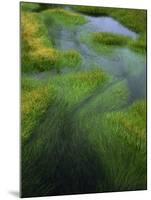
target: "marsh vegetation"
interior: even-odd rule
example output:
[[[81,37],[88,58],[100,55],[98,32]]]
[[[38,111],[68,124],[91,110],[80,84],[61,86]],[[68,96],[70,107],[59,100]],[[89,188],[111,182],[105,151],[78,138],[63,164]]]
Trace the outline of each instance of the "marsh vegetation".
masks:
[[[26,197],[71,194],[105,192],[118,191],[139,190],[146,189],[147,176],[146,161],[146,11],[142,10],[137,10],[102,8],[79,6],[73,6],[53,5],[30,3],[21,3],[21,117],[21,175],[22,197]]]

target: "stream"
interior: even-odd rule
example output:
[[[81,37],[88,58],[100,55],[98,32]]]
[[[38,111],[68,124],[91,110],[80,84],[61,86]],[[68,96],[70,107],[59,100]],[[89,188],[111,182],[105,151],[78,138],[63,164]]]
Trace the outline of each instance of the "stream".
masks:
[[[106,173],[100,154],[96,150],[93,145],[93,142],[90,141],[87,131],[87,126],[83,128],[83,124],[86,125],[85,118],[87,119],[87,116],[91,118],[91,114],[98,113],[100,117],[103,112],[108,112],[117,111],[117,106],[120,109],[131,104],[137,100],[146,98],[146,56],[135,52],[128,48],[124,47],[107,47],[110,52],[97,52],[94,48],[90,46],[81,39],[86,37],[93,32],[109,32],[126,36],[127,36],[137,41],[139,35],[125,27],[117,21],[110,17],[94,17],[85,15],[87,23],[71,29],[60,25],[55,25],[48,27],[50,37],[54,39],[55,48],[61,50],[66,51],[71,49],[75,49],[81,54],[83,61],[79,67],[72,68],[66,67],[61,70],[60,74],[64,74],[82,71],[92,70],[98,68],[102,69],[108,73],[114,79],[103,87],[96,89],[88,96],[78,103],[69,111],[68,106],[62,99],[64,92],[61,87],[61,95],[54,104],[49,107],[40,123],[33,132],[29,142],[23,147],[22,156],[24,159],[22,164],[24,169],[22,173],[22,178],[24,193],[28,196],[37,195],[35,196],[66,194],[89,193],[98,192],[98,185],[102,187],[102,191],[104,192],[105,173]],[[126,81],[130,94],[129,101],[125,104],[120,104],[115,102],[116,106],[110,106],[110,102],[101,101],[101,94],[105,94],[108,89],[113,87],[122,81]],[[57,72],[50,71],[28,75],[40,79],[44,79],[56,76]],[[110,185],[108,186],[106,191],[110,191]],[[97,142],[99,137],[96,136]]]
[[[82,37],[87,37],[87,35],[93,32],[109,32],[129,37],[136,40],[139,36],[138,34],[130,30],[111,17],[95,17],[85,15],[88,22],[86,24],[78,26],[74,29],[66,28],[62,26],[55,26],[52,33],[52,27],[50,27],[49,32],[51,32],[51,38],[53,34],[55,47],[60,50],[67,50],[74,49],[78,51],[82,55],[83,59],[82,65],[78,68],[72,69],[67,67],[62,70],[62,73],[68,73],[76,71],[90,70],[94,68],[101,68],[105,71],[114,76],[115,78],[126,79],[129,88],[131,92],[131,96],[130,98],[132,102],[137,99],[143,99],[146,95],[146,56],[135,52],[128,48],[124,47],[108,47],[111,52],[107,54],[103,53],[97,52],[81,40]]]

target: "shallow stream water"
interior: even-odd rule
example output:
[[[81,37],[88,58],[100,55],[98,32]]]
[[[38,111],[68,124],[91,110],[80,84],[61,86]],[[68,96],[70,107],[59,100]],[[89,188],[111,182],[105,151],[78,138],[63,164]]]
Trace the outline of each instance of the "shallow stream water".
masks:
[[[95,32],[110,32],[116,34],[118,34],[129,37],[136,40],[139,36],[139,35],[125,27],[114,19],[110,17],[99,17],[85,16],[87,20],[87,23],[79,26],[73,29],[66,28],[62,26],[57,26],[53,27],[53,33],[51,30],[51,36],[53,35],[55,47],[61,50],[67,50],[74,49],[78,51],[82,55],[83,59],[82,65],[78,68],[72,69],[67,67],[62,70],[62,73],[68,73],[79,70],[89,70],[94,68],[101,68],[103,69],[115,77],[115,78],[126,79],[129,88],[131,92],[131,97],[130,97],[132,101],[146,97],[146,59],[145,55],[135,52],[128,48],[124,47],[112,47],[108,49],[111,52],[109,53],[102,52],[102,54],[96,51],[91,47],[84,42],[83,42],[81,38],[87,37],[90,33]]]

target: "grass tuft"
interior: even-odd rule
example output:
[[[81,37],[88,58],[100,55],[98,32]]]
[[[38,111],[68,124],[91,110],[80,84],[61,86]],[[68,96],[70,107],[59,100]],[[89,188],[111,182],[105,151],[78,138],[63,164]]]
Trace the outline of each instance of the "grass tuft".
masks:
[[[52,69],[56,69],[57,71],[64,67],[76,67],[78,64],[79,66],[82,61],[82,57],[81,56],[78,52],[74,50],[70,50],[66,52],[57,50],[53,47],[52,43],[53,42],[48,39],[48,32],[46,28],[45,23],[41,17],[36,13],[32,13],[22,12],[21,24],[22,32],[22,64],[22,71],[24,72],[39,71],[43,71]]]
[[[37,81],[30,79],[23,79],[22,82],[22,97],[21,101],[22,107],[21,106],[22,117],[21,122],[22,120],[22,141],[23,143],[29,140],[30,137],[34,128],[36,127],[43,115],[46,111],[49,105],[54,101],[55,95],[55,91],[53,86],[48,84],[49,85],[43,85]]]
[[[95,43],[99,43],[107,45],[114,45],[121,46],[126,45],[129,40],[129,38],[128,37],[115,34],[111,33],[106,33],[102,32],[104,33],[93,33],[92,38],[92,39]]]
[[[85,17],[79,14],[59,8],[55,8],[57,9],[49,9],[45,11],[42,12],[42,15],[47,22],[49,21],[53,21],[53,23],[56,23],[58,25],[63,25],[67,27],[72,27],[86,23],[86,21]]]

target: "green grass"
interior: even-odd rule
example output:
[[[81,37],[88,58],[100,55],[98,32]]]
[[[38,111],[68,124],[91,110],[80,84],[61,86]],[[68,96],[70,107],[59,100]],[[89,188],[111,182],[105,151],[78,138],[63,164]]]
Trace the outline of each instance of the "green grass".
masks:
[[[100,156],[100,160],[102,163],[102,169],[104,172],[104,181],[100,180],[100,186],[97,191],[118,191],[133,190],[146,189],[146,106],[145,101],[135,103],[127,109],[119,111],[114,111],[110,112],[106,109],[104,113],[99,111],[97,107],[97,112],[90,112],[85,111],[85,113],[80,119],[80,123],[83,128],[85,127],[85,131],[87,134],[90,142],[96,150],[96,151]]]
[[[54,79],[54,83],[57,87],[58,93],[60,93],[62,97],[62,101],[63,99],[67,104],[70,107],[74,105],[80,101],[84,98],[85,98],[94,90],[98,87],[100,87],[104,85],[110,78],[109,77],[104,71],[100,70],[96,69],[98,70],[94,70],[85,72],[78,72],[74,74],[71,74],[63,76],[59,76]]]
[[[49,9],[45,11],[44,11],[41,13],[45,20],[49,23],[51,22],[49,21],[54,21],[52,22],[58,25],[62,25],[67,27],[71,27],[72,28],[78,25],[82,25],[82,24],[86,23],[86,21],[85,17],[79,14],[75,13],[71,12],[73,11],[69,11],[59,8],[55,8],[57,9]]]
[[[129,47],[134,50],[134,51],[139,52],[146,54],[147,49],[147,45],[146,34],[142,34],[136,41],[130,41],[129,43]]]
[[[126,45],[129,40],[129,38],[125,36],[115,34],[111,33],[107,33],[103,32],[104,33],[93,33],[92,38],[92,39],[94,42],[99,44],[100,43],[106,45],[112,45],[121,46]]]
[[[22,197],[71,194],[84,193],[146,189],[146,105],[145,100],[139,101],[129,105],[130,91],[126,80],[120,80],[110,76],[104,71],[100,69],[96,69],[89,71],[78,71],[78,67],[74,72],[67,73],[61,73],[62,68],[80,66],[82,62],[82,57],[79,52],[72,49],[65,51],[61,51],[55,48],[51,31],[48,35],[47,25],[53,29],[56,26],[61,26],[72,31],[79,25],[86,23],[85,19],[82,15],[58,8],[51,8],[39,13],[34,12],[37,6],[30,4],[22,7],[21,17],[22,67],[22,76],[21,87],[22,91],[21,96],[21,154],[22,158],[21,162],[22,166],[21,172],[22,180]],[[111,50],[117,46],[128,47],[140,51],[145,48],[145,35],[143,27],[140,39],[135,41],[131,40],[126,37],[107,33],[94,33],[83,39],[86,43],[99,51],[104,47],[104,51]],[[84,11],[79,11],[90,14],[97,15],[109,15],[109,9],[103,8],[98,9],[91,7],[84,7]],[[125,25],[128,18],[125,10],[115,12],[111,8],[110,13],[124,19]],[[32,73],[51,70],[54,69],[58,72],[51,76],[48,72],[48,77],[43,79],[38,76],[42,73]],[[138,21],[140,17],[135,10],[129,19],[134,18],[134,12]],[[132,30],[139,27],[138,23],[133,23]],[[140,15],[144,15],[143,11]]]
[[[116,47],[124,47],[129,48],[136,52],[146,54],[146,36],[145,34],[141,35],[138,39],[135,40],[130,38],[126,36],[116,34],[112,33],[104,32],[96,32],[91,34],[83,35],[81,38],[81,42],[86,43],[86,44],[97,52],[102,54],[109,55],[111,56]]]
[[[73,6],[73,8],[74,10],[79,12],[82,13],[94,16],[108,16],[109,14],[109,12],[110,14],[112,10],[111,8],[107,8],[101,7],[103,8],[98,7],[88,6]]]
[[[44,69],[43,70],[47,69],[48,67],[51,68],[56,62],[58,56],[56,51],[52,48],[52,42],[48,39],[48,35],[47,30],[41,19],[38,15],[37,13],[32,13],[22,12],[21,15],[21,26],[22,52],[22,60],[21,58],[22,64],[22,71],[25,72],[37,70],[40,70],[43,62],[45,66],[42,66]]]
[[[90,177],[96,173],[92,166],[89,166],[89,170],[84,172],[81,178],[80,175],[84,169],[85,164],[87,157],[95,160],[96,155],[92,152],[88,152],[89,144],[84,141],[87,138],[79,132],[76,139],[75,136],[72,121],[74,113],[85,99],[92,95],[94,90],[101,88],[108,82],[108,76],[103,71],[97,70],[90,72],[79,72],[76,74],[71,74],[59,76],[44,83],[45,87],[50,84],[50,87],[55,88],[56,94],[55,100],[52,100],[54,96],[52,92],[47,93],[43,95],[43,87],[41,92],[37,95],[41,97],[36,101],[32,93],[31,94],[33,99],[29,102],[30,96],[27,102],[22,100],[23,106],[30,105],[30,112],[34,112],[32,108],[39,108],[36,111],[36,117],[40,111],[39,104],[45,107],[45,104],[50,107],[45,110],[45,118],[42,119],[33,130],[31,137],[26,143],[22,143],[22,166],[23,196],[32,196],[53,194],[58,193],[62,194],[79,191],[83,192],[85,187],[82,186],[83,182],[80,181],[83,176]],[[26,92],[35,91],[33,88],[37,87],[36,81],[30,80],[32,84],[26,80],[22,86]],[[95,185],[92,181],[92,185],[84,181],[89,189],[94,191]],[[75,156],[74,162],[72,156],[76,154],[82,153],[83,156]],[[47,99],[48,94],[51,96],[48,105]],[[73,165],[78,167],[72,170],[71,171]],[[81,160],[84,155],[86,156],[83,161]],[[23,98],[26,93],[23,92]],[[25,138],[23,135],[22,142]],[[78,144],[79,148],[76,148]],[[25,118],[23,118],[24,122]]]
[[[38,10],[40,8],[40,4],[36,3],[32,3],[28,2],[27,3],[25,2],[21,2],[21,9],[22,11],[26,11],[29,12]]]
[[[111,16],[116,19],[129,28],[134,31],[138,33],[142,33],[146,32],[147,24],[147,14],[145,10],[141,10],[127,9],[116,9],[113,11],[112,12]]]
[[[129,28],[134,31],[139,32],[137,33],[142,33],[146,32],[146,11],[144,10],[127,9],[117,8],[97,7],[81,6],[74,6],[73,8],[77,11],[87,14],[95,16],[110,16],[116,19]]]
[[[41,83],[35,80],[24,78],[22,78],[22,88],[21,109],[22,115],[21,119],[22,129],[22,142],[27,142],[30,138],[33,130],[40,121],[40,120],[44,115],[50,104],[54,101],[55,97],[55,90],[53,86],[49,84],[50,85],[44,85]]]
[[[66,67],[75,67],[81,64],[82,60],[82,57],[79,52],[76,51],[71,49],[65,52],[54,48],[53,45],[53,38],[51,41],[48,36],[48,31],[44,20],[39,14],[35,13],[22,12],[21,21],[21,26],[22,30],[21,34],[22,44],[22,71],[24,72],[39,71],[44,71],[52,69],[57,69],[55,70],[60,71],[61,68]]]
[[[132,30],[140,34],[140,39],[136,40],[131,40],[130,43],[129,47],[133,49],[135,51],[143,53],[146,53],[146,37],[147,19],[147,14],[145,10],[126,9],[116,8],[104,8],[98,7],[80,6],[75,6],[73,7],[76,11],[80,12],[94,16],[109,16],[114,18],[127,27]],[[118,45],[120,41],[122,43],[126,43],[126,39],[124,36],[122,40],[122,38],[119,38],[119,41],[117,38],[112,38],[111,41],[112,44],[112,39],[113,39],[113,43],[116,43],[116,41]],[[109,40],[110,42],[110,37]]]
[[[23,197],[47,195],[66,194],[95,192],[114,191],[146,189],[146,137],[146,132],[145,128],[146,118],[146,107],[145,102],[139,102],[127,108],[129,93],[126,81],[118,81],[111,82],[107,74],[100,70],[95,71],[81,72],[58,76],[42,84],[42,90],[39,90],[38,81],[25,79],[22,86],[24,92],[23,95],[28,94],[32,94],[32,102],[30,95],[27,102],[23,102],[23,105],[28,105],[30,112],[34,112],[35,108],[39,112],[46,104],[50,106],[45,111],[45,117],[36,123],[36,127],[32,131],[30,140],[22,145],[22,186]],[[49,85],[51,90],[46,90],[46,95],[43,87]],[[51,97],[47,103],[47,91]],[[37,97],[30,92],[36,92]],[[53,87],[55,93],[51,92]]]
[[[102,125],[104,137],[100,136],[100,150],[106,149],[106,152],[102,152],[104,159],[104,163],[106,163],[108,177],[106,178],[112,182],[110,190],[116,191],[121,190],[129,190],[134,189],[132,190],[146,189],[146,105],[144,101],[135,103],[126,111],[121,112],[109,113],[105,114],[102,120]],[[106,148],[104,145],[108,146],[109,144],[110,149]],[[118,146],[118,151],[116,150]]]

